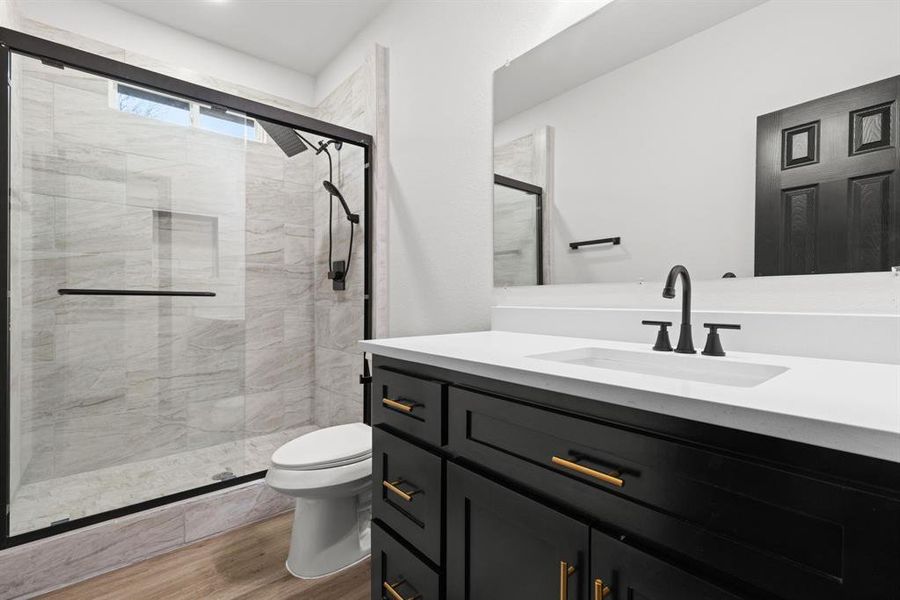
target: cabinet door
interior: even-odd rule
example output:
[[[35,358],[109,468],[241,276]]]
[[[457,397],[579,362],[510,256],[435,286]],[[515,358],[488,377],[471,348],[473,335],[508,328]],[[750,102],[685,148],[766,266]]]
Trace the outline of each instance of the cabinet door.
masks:
[[[546,600],[550,599],[583,600],[587,598],[587,563],[590,530],[588,526],[454,464],[447,464],[447,597],[456,600]]]
[[[592,529],[591,542],[590,600],[740,600],[740,596],[729,593],[714,585],[598,531]]]

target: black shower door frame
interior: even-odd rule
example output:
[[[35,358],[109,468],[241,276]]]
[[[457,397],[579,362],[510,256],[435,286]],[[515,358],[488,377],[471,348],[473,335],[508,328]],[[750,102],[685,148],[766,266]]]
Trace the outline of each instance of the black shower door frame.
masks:
[[[4,507],[0,520],[0,549],[17,545],[163,505],[263,478],[266,470],[207,485],[13,536],[9,536],[10,498],[11,419],[10,414],[10,266],[9,262],[10,164],[11,54],[28,56],[56,66],[72,68],[122,82],[149,88],[221,108],[233,110],[252,118],[261,119],[361,148],[364,152],[364,314],[363,339],[372,338],[372,259],[373,137],[368,134],[238,96],[212,89],[6,28],[0,28],[0,69],[4,73],[6,84],[0,99],[4,143],[0,147],[0,186],[2,190],[3,209],[0,213],[0,247],[2,251],[2,275],[6,291],[0,295],[0,314],[6,315],[7,327],[0,350],[0,436],[0,506]],[[364,385],[364,415],[368,423],[371,400],[371,385]]]
[[[535,197],[536,231],[536,253],[537,257],[536,276],[536,285],[544,285],[544,252],[543,248],[544,244],[543,221],[543,188],[539,186],[495,173],[494,178],[495,185],[524,192]]]

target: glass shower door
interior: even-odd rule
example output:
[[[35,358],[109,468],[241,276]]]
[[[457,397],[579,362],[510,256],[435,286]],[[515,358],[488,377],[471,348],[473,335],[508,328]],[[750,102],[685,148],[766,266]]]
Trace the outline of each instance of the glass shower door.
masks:
[[[542,191],[540,187],[506,177],[495,175],[495,182],[493,199],[494,283],[495,287],[543,284],[543,276]]]
[[[25,56],[13,55],[11,107],[10,279],[12,292],[10,346],[11,488],[10,535],[14,535],[176,493],[261,469],[248,463],[245,439],[258,423],[248,422],[248,371],[259,377],[258,346],[266,342],[254,323],[280,310],[285,298],[249,288],[250,283],[278,275],[257,266],[266,260],[267,229],[251,216],[256,180],[248,170],[248,157],[267,152],[250,119],[153,90],[144,89],[66,67],[62,69]],[[278,387],[277,373],[275,379],[258,391],[269,392]],[[249,144],[260,144],[251,156]]]

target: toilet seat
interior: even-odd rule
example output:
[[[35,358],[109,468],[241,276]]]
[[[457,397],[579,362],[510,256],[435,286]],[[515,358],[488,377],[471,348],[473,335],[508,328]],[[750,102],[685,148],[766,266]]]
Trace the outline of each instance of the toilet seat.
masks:
[[[363,423],[352,423],[317,430],[303,435],[279,447],[272,455],[272,467],[278,469],[305,471],[327,469],[350,465],[364,461],[371,457],[372,451],[371,428]]]
[[[303,435],[279,447],[272,455],[272,463],[266,475],[266,483],[277,491],[295,497],[325,497],[358,492],[369,487],[372,473],[372,429],[362,422],[320,429]]]

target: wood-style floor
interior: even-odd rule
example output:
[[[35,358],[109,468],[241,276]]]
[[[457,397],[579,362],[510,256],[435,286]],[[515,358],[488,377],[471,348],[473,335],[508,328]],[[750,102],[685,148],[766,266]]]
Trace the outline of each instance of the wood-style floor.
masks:
[[[312,600],[369,600],[369,560],[331,577],[314,580],[296,579],[285,570],[285,565],[293,516],[289,513],[262,522],[246,526],[57,591],[41,597],[56,600],[134,600],[207,599],[226,600],[239,599],[268,600],[289,599]]]

